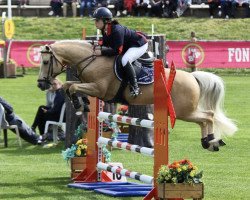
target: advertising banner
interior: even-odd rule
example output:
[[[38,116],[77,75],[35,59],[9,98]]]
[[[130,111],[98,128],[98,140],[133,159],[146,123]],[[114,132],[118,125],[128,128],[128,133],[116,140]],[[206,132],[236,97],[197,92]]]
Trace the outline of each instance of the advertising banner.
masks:
[[[40,63],[40,55],[41,57],[40,50],[40,46],[42,46],[46,44],[50,44],[56,41],[12,41],[10,44],[10,59],[16,63],[18,65],[16,66],[33,67],[39,67]]]
[[[168,62],[170,63],[174,61],[176,68],[183,68],[195,66],[198,68],[250,68],[250,41],[199,41],[194,43],[187,41],[167,41],[166,43],[169,47],[169,51],[166,56]],[[15,62],[17,66],[32,67],[38,67],[40,63],[40,46],[42,45],[54,43],[56,41],[12,41],[10,45],[10,59]]]
[[[250,68],[250,41],[201,41],[193,43],[186,41],[167,41],[166,43],[169,47],[169,51],[166,56],[167,60],[170,64],[173,60],[177,68],[180,68],[196,66],[198,68]]]

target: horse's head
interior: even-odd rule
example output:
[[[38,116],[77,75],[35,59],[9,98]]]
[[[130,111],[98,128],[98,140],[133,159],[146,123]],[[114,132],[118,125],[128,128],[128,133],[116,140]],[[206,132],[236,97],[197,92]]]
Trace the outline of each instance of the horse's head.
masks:
[[[53,51],[53,50],[50,45],[46,45],[41,47],[41,57],[40,70],[38,80],[37,79],[38,85],[37,85],[41,90],[45,90],[49,88],[51,83],[51,80],[64,71],[64,67],[60,60],[58,59]]]

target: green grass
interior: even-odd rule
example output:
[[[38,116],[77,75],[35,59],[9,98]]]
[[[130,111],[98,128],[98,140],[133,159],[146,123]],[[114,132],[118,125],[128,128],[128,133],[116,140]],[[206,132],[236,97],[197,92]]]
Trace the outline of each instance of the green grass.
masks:
[[[232,19],[228,20],[220,19],[215,19],[211,20],[207,18],[194,18],[190,17],[171,19],[161,18],[163,19],[155,18],[138,18],[129,17],[125,18],[118,18],[119,22],[131,28],[142,31],[149,34],[151,33],[151,24],[155,24],[155,34],[166,34],[166,38],[169,40],[186,40],[190,39],[190,32],[195,31],[197,35],[198,39],[205,40],[250,40],[249,31],[250,33],[250,19]],[[38,18],[34,17],[26,18],[16,17],[13,18],[15,25],[15,32],[14,39],[51,39],[55,40],[59,39],[81,39],[82,33],[82,28],[86,28],[87,35],[96,35],[96,30],[93,21],[88,18]]]
[[[225,107],[229,116],[237,121],[239,128],[239,132],[233,137],[225,138],[227,145],[221,148],[219,152],[213,153],[202,149],[200,145],[200,131],[198,126],[194,124],[177,121],[176,126],[171,132],[169,145],[171,162],[179,159],[188,158],[204,171],[205,195],[205,200],[227,200],[250,199],[249,186],[250,177],[249,156],[249,143],[250,139],[249,130],[249,119],[250,95],[248,91],[250,86],[249,77],[247,76],[228,75],[223,77],[227,89],[226,96]],[[45,149],[39,146],[32,146],[24,141],[24,148],[19,148],[13,133],[9,133],[9,148],[3,148],[3,143],[0,144],[0,172],[1,176],[0,181],[0,199],[92,199],[105,200],[111,198],[105,196],[96,194],[92,192],[73,189],[69,189],[65,186],[70,182],[70,168],[66,162],[61,157],[60,152],[65,147],[61,144],[55,148]],[[1,95],[9,101],[15,108],[15,112],[21,116],[27,123],[31,124],[36,111],[37,106],[44,103],[44,94],[36,88],[37,70],[31,70],[24,78],[10,79],[1,79],[0,89]],[[151,158],[127,152],[117,150],[112,152],[112,162],[122,162],[125,168],[151,175],[153,163]],[[142,199],[140,198],[124,198],[127,199]]]
[[[224,78],[226,89],[225,109],[228,115],[237,121],[239,129],[236,135],[225,139],[227,145],[221,148],[219,152],[213,153],[202,149],[200,145],[200,131],[198,125],[177,121],[175,128],[171,130],[169,143],[170,155],[170,162],[180,159],[188,158],[195,164],[204,171],[205,195],[205,200],[245,200],[250,199],[250,170],[249,145],[250,137],[249,130],[250,126],[249,119],[250,97],[249,90],[250,86],[249,75],[249,70],[232,70],[210,69],[209,71],[215,72]],[[0,149],[0,199],[63,199],[108,200],[112,198],[97,194],[89,191],[70,189],[66,186],[70,181],[70,168],[60,155],[65,146],[61,143],[56,148],[45,149],[39,146],[33,146],[23,141],[23,148],[19,148],[14,135],[10,131],[9,136],[9,148],[4,148],[1,134]],[[200,39],[210,40],[223,39],[250,40],[249,27],[250,19],[239,19],[233,20],[185,18],[176,19],[122,18],[120,22],[132,27],[150,33],[151,23],[155,24],[156,32],[166,34],[167,39],[183,40],[188,39],[191,31],[195,31]],[[86,26],[88,35],[93,35],[95,31],[93,22],[86,18],[14,18],[16,29],[15,39],[74,39],[81,38],[81,29]],[[0,95],[6,99],[13,105],[15,112],[23,118],[27,123],[31,124],[36,112],[37,107],[45,102],[45,95],[36,86],[37,70],[27,70],[27,75],[21,79],[0,79]],[[112,154],[112,162],[122,162],[125,168],[151,175],[153,163],[151,158],[126,152],[115,150]],[[124,199],[138,200],[142,198],[116,198],[117,200]]]

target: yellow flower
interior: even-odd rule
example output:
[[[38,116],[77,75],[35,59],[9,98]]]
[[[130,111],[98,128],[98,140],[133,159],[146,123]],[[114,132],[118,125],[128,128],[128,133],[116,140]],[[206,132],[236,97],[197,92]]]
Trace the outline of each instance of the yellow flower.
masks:
[[[186,166],[182,166],[182,170],[185,170],[183,171],[187,170],[187,167]]]
[[[180,172],[183,170],[181,168],[177,168],[177,171]]]
[[[194,177],[195,174],[195,170],[193,170],[190,172],[190,176],[193,177]]]
[[[82,144],[82,139],[81,139],[77,141],[76,145],[78,145]]]
[[[193,166],[193,170],[197,170],[196,171],[199,169],[195,166]]]
[[[81,150],[82,149],[78,148],[75,153],[76,153],[77,156],[80,156],[81,154]]]

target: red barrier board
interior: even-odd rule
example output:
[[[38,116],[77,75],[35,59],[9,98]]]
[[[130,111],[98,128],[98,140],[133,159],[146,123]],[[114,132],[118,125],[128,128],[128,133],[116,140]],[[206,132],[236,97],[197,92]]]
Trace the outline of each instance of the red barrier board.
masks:
[[[177,68],[182,68],[195,66],[199,68],[250,68],[250,41],[200,41],[193,43],[186,41],[167,41],[167,45],[169,46],[170,50],[166,56],[169,63],[174,62]],[[10,58],[16,62],[17,66],[32,67],[38,67],[40,62],[40,46],[46,44],[50,44],[56,41],[44,41],[12,41],[10,48]],[[2,51],[0,51],[0,59],[2,56]]]
[[[194,43],[186,41],[167,41],[166,43],[169,47],[170,51],[167,53],[166,57],[169,63],[174,62],[177,68],[191,67],[195,66],[199,68],[250,68],[250,41],[199,41]]]
[[[47,44],[50,44],[56,42],[54,41],[14,41],[10,43],[10,59],[16,63],[18,65],[16,66],[33,67],[39,67],[40,63],[40,55],[41,57],[40,50],[40,46]]]

